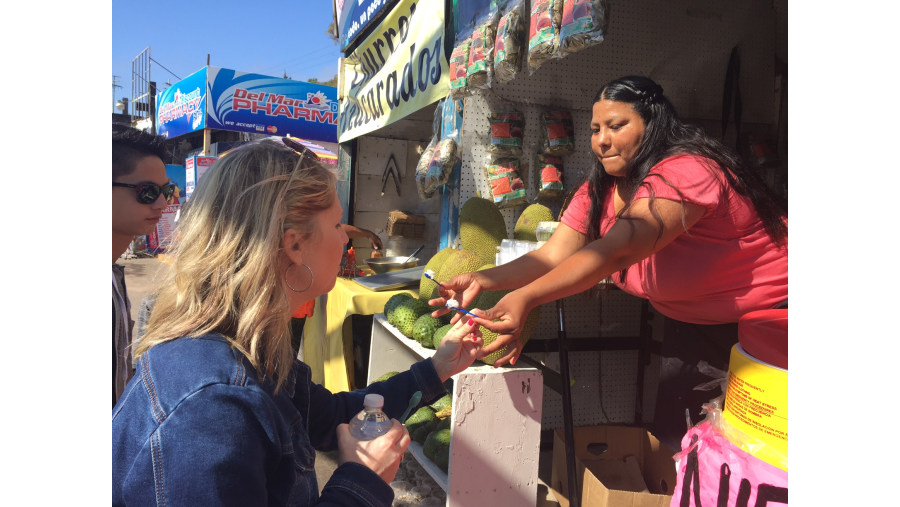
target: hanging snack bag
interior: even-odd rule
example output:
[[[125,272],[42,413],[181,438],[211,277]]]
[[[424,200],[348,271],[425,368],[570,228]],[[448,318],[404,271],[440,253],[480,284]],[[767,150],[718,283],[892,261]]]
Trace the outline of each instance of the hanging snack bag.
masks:
[[[535,166],[536,180],[538,183],[538,197],[550,199],[558,198],[564,195],[563,174],[563,162],[561,157],[542,154],[537,156],[537,162]]]
[[[450,90],[450,96],[455,99],[459,99],[471,94],[468,86],[467,77],[467,71],[470,47],[471,45],[471,37],[467,36],[452,51],[449,64]]]
[[[535,71],[545,62],[555,55],[558,45],[558,36],[563,0],[532,0],[528,48],[528,61],[529,75]]]
[[[445,137],[433,147],[427,164],[422,164],[422,160],[428,152],[427,148],[417,167],[416,180],[418,194],[423,201],[433,196],[439,187],[447,183],[455,165],[460,161],[458,146],[453,138]]]
[[[505,112],[501,113],[492,113],[488,116],[491,127],[491,143],[489,149],[490,153],[497,157],[520,157],[522,152],[524,125],[524,116],[518,112]]]
[[[604,40],[604,34],[607,24],[608,0],[564,0],[559,36],[558,57],[562,57],[600,43]]]
[[[425,191],[427,186],[425,180],[430,162],[438,143],[438,139],[435,135],[429,143],[420,156],[416,167],[415,176],[417,191],[420,197],[420,199],[425,200],[431,197],[434,192],[432,188],[431,194]]]
[[[495,17],[491,16],[487,20],[476,27],[472,33],[467,68],[467,84],[470,90],[474,88],[489,88],[493,71],[493,57],[495,33]]]
[[[527,199],[525,186],[523,181],[519,175],[520,164],[518,159],[494,159],[493,162],[485,167],[485,172],[491,188],[492,201],[500,208],[513,206],[526,203]]]
[[[522,3],[518,2],[512,5],[508,4],[507,10],[499,20],[494,46],[494,63],[493,67],[494,77],[501,83],[509,82],[516,77],[520,69],[523,31],[522,8]]]
[[[574,151],[574,127],[572,117],[570,112],[565,110],[544,112],[541,116],[541,127],[542,149],[543,153],[550,154],[563,155],[568,154]]]

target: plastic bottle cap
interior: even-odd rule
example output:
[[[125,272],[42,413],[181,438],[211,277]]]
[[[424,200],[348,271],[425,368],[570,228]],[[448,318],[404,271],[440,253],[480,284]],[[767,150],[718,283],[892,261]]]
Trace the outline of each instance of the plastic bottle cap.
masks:
[[[364,407],[371,408],[379,408],[383,407],[384,399],[382,395],[373,393],[365,395],[364,402]]]

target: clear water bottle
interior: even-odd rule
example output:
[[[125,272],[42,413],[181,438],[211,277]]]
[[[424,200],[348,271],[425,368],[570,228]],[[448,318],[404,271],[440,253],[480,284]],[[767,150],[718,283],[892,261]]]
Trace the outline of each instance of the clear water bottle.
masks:
[[[372,393],[365,396],[364,403],[364,409],[351,419],[349,423],[349,428],[352,436],[359,440],[371,440],[387,432],[392,427],[392,422],[382,411],[384,400],[382,395]]]

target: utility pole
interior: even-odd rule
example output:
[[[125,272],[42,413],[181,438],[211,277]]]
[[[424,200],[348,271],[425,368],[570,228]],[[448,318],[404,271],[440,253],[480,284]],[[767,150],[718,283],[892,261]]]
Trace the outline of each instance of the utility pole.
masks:
[[[113,98],[112,96],[113,111],[115,112],[117,100],[116,97],[116,88],[122,88],[122,86],[117,83],[118,76],[114,75],[113,74],[112,88]]]

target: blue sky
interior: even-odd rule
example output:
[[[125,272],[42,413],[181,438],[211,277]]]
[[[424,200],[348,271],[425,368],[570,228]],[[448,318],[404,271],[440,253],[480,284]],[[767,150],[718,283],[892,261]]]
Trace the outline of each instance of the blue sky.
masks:
[[[183,1],[163,0],[150,3],[133,0],[112,0],[112,73],[108,76],[110,111],[113,111],[114,98],[130,96],[132,60],[149,45],[151,78],[161,90],[205,66],[208,53],[213,66],[280,77],[286,72],[290,78],[305,81],[313,77],[323,82],[337,75],[339,46],[325,33],[332,19],[332,0],[264,0],[255,2],[228,0],[191,0]],[[121,88],[112,89],[113,74]]]

